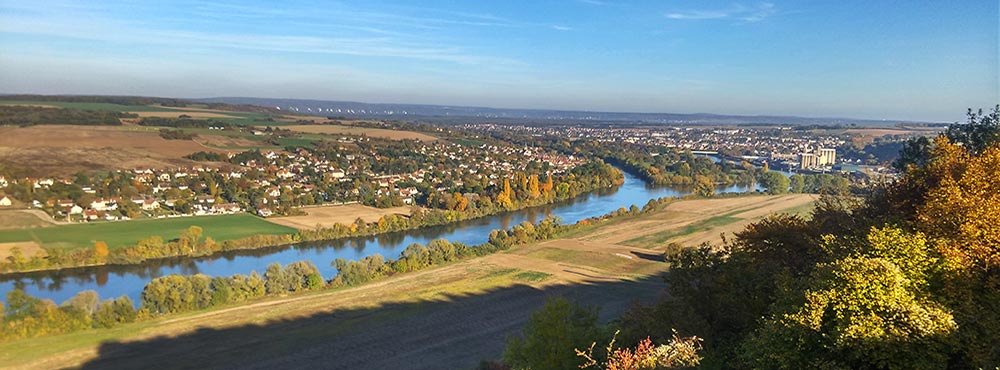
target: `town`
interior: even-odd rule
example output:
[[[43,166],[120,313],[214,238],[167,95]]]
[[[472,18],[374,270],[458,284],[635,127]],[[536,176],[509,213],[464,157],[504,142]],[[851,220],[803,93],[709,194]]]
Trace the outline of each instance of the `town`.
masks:
[[[546,177],[559,175],[584,162],[582,158],[557,154],[540,148],[497,144],[462,145],[448,141],[396,141],[344,136],[326,148],[230,152],[225,157],[225,162],[208,162],[188,168],[138,168],[93,174],[80,174],[71,178],[0,178],[0,208],[18,204],[42,210],[56,219],[70,221],[127,220],[137,218],[164,218],[249,212],[264,217],[293,214],[298,206],[359,203],[377,207],[416,205],[447,209],[454,192],[475,202],[483,192],[520,173],[532,173]]]
[[[571,142],[586,141],[601,144],[633,144],[649,148],[658,147],[676,151],[690,151],[696,154],[719,156],[731,160],[746,161],[760,165],[767,163],[770,168],[804,173],[845,172],[892,175],[888,161],[864,157],[863,152],[855,148],[859,144],[899,144],[913,137],[937,133],[933,130],[883,130],[888,134],[872,136],[868,133],[881,133],[877,130],[861,128],[848,129],[838,128],[827,129],[796,126],[740,126],[728,127],[706,126],[673,126],[636,124],[580,125],[567,124],[538,125],[483,123],[466,123],[456,127],[485,135],[498,132],[511,132],[530,137],[557,138]],[[838,151],[849,152],[854,155],[838,157]]]

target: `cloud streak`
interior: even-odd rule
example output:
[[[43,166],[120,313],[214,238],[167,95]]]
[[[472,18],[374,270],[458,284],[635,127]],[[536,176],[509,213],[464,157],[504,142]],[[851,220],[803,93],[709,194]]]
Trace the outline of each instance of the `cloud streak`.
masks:
[[[201,4],[196,16],[180,19],[163,17],[153,24],[112,17],[100,9],[91,9],[82,17],[76,4],[70,3],[64,6],[42,7],[22,7],[16,12],[0,13],[0,34],[29,35],[96,41],[106,45],[154,45],[175,50],[199,49],[212,54],[221,49],[284,53],[399,58],[473,65],[510,66],[524,66],[523,62],[508,58],[476,54],[459,44],[435,37],[434,29],[446,26],[485,26],[514,27],[513,23],[489,15],[471,14],[453,14],[454,19],[423,18],[374,12],[357,12],[337,9],[350,15],[350,22],[331,22],[328,14],[322,16],[287,9],[252,7],[215,3]],[[241,22],[280,19],[286,24],[311,31],[294,34],[280,32],[258,32],[250,33],[230,31],[229,27],[238,28]],[[394,28],[380,28],[381,23]]]
[[[757,22],[762,21],[776,14],[777,10],[773,3],[763,2],[751,6],[747,6],[740,3],[724,9],[676,11],[665,14],[665,18],[676,20],[721,20],[725,19],[738,20],[746,22]]]

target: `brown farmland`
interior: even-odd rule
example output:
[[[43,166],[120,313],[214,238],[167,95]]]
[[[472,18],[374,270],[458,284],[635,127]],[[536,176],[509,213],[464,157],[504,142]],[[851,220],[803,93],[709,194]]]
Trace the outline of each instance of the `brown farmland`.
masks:
[[[137,167],[167,167],[190,166],[196,163],[181,157],[194,152],[213,150],[193,141],[183,140],[167,140],[160,137],[156,129],[130,126],[120,127],[98,126],[40,125],[28,127],[0,127],[0,162],[31,170],[38,176],[64,176],[74,174],[82,170],[100,170],[129,169]]]
[[[384,215],[393,214],[410,215],[410,207],[398,207],[381,209],[358,204],[335,205],[301,208],[307,215],[268,218],[266,221],[302,230],[313,230],[318,225],[327,229],[337,223],[345,225],[354,223],[356,219],[360,218],[367,222],[376,221]]]
[[[394,140],[410,140],[433,141],[438,139],[426,134],[410,131],[395,130],[374,128],[358,127],[339,125],[291,125],[289,126],[283,126],[282,128],[305,133],[339,135],[337,134],[354,135],[365,135],[371,137],[376,137]]]

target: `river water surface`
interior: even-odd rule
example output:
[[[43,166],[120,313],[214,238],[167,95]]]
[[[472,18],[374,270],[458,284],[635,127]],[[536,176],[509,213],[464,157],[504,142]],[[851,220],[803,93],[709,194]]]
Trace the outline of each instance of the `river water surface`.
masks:
[[[142,289],[151,279],[170,274],[205,274],[211,276],[226,276],[234,274],[248,274],[253,271],[263,274],[268,264],[278,262],[283,265],[302,260],[312,261],[327,280],[337,273],[330,263],[337,258],[356,260],[376,253],[394,259],[411,243],[426,244],[432,240],[441,238],[470,245],[478,245],[486,242],[492,230],[509,228],[524,221],[536,223],[548,215],[555,215],[561,218],[564,224],[571,224],[587,218],[603,215],[622,207],[634,205],[641,207],[651,199],[669,196],[682,196],[689,193],[690,189],[647,186],[641,179],[625,173],[624,183],[619,187],[582,195],[574,199],[550,205],[531,208],[447,225],[373,236],[307,243],[245,251],[236,251],[198,258],[175,258],[150,261],[140,265],[87,267],[11,275],[0,277],[0,300],[4,300],[8,291],[19,288],[36,297],[52,300],[58,304],[83,290],[95,290],[104,299],[126,295],[138,304]],[[741,192],[758,190],[753,185],[720,187],[717,192]],[[211,235],[211,230],[205,230],[206,234]]]

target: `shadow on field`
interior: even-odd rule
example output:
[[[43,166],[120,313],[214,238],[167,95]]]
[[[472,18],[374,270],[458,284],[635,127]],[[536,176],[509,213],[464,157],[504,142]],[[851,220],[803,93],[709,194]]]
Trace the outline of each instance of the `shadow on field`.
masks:
[[[479,294],[450,296],[442,300],[389,304],[369,309],[335,310],[306,317],[271,321],[265,324],[219,329],[202,328],[176,337],[159,337],[138,341],[105,343],[100,346],[98,357],[83,365],[82,369],[278,369],[301,368],[374,369],[472,369],[483,359],[500,358],[508,336],[519,333],[531,313],[542,306],[548,296],[563,296],[581,303],[601,306],[600,319],[605,322],[614,318],[636,300],[648,302],[656,298],[663,288],[662,280],[655,276],[641,281],[609,282],[554,286],[541,289],[523,285],[495,289]]]
[[[665,258],[663,254],[652,254],[635,251],[631,251],[632,254],[642,259],[651,261],[660,262],[665,262]]]

